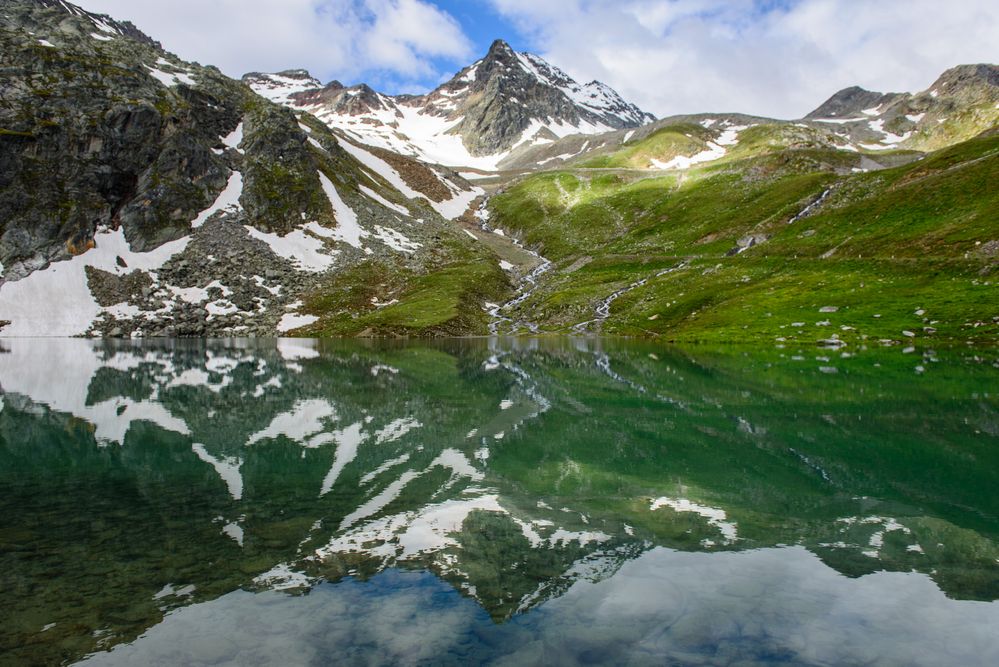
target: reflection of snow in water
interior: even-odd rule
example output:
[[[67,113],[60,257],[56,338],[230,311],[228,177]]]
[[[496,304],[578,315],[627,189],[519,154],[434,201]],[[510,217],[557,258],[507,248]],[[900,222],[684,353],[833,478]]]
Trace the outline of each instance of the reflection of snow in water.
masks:
[[[192,449],[199,458],[213,467],[226,485],[232,498],[240,501],[243,491],[243,481],[240,469],[243,463],[239,457],[216,457],[208,453],[204,445],[196,443],[192,445]]]
[[[250,436],[246,444],[252,445],[258,442],[283,436],[298,443],[305,448],[315,448],[331,442],[333,437],[327,431],[327,423],[338,419],[335,407],[325,399],[298,400],[290,411],[276,415],[267,427]]]
[[[126,372],[145,364],[159,367],[160,373],[171,376],[176,373],[170,360],[154,353],[139,354],[128,351],[105,358],[98,342],[81,339],[10,339],[3,342],[6,353],[0,354],[0,379],[4,393],[22,395],[57,412],[68,413],[94,424],[96,440],[104,444],[122,444],[133,422],[146,421],[154,423],[166,430],[185,435],[190,433],[187,423],[174,415],[159,402],[157,392],[147,399],[139,400],[124,396],[114,396],[102,401],[92,402],[88,400],[88,389],[92,379],[102,367]]]
[[[736,523],[727,521],[727,515],[724,510],[700,505],[684,498],[674,499],[666,497],[661,497],[651,501],[650,510],[654,511],[662,507],[668,507],[679,513],[693,513],[708,519],[708,524],[718,528],[727,543],[738,540]]]

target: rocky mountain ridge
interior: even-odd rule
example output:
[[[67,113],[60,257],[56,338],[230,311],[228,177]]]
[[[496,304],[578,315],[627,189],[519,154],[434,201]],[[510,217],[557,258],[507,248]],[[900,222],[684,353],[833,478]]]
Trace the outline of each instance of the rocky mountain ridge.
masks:
[[[515,52],[505,41],[496,40],[485,57],[458,72],[452,79],[425,95],[384,96],[364,84],[347,87],[336,80],[321,88],[313,77],[300,69],[272,74],[250,73],[242,79],[257,92],[271,100],[312,113],[332,127],[341,129],[361,141],[425,160],[455,166],[495,166],[516,147],[544,144],[570,134],[598,134],[616,129],[637,127],[654,120],[654,116],[623,100],[613,89],[596,81],[581,85],[563,71],[532,54]]]
[[[751,127],[768,126],[783,137],[776,145],[828,148],[858,154],[855,167],[898,164],[898,151],[908,152],[911,160],[920,154],[970,139],[992,128],[999,120],[999,66],[986,64],[956,66],[946,71],[927,90],[916,93],[884,93],[868,91],[856,86],[839,91],[802,119],[783,120],[738,113],[705,113],[670,116],[632,129],[614,131],[595,136],[572,135],[546,144],[527,147],[508,157],[501,166],[506,169],[550,169],[565,165],[586,164],[641,143],[670,128],[691,124],[699,125],[704,129],[699,134],[687,132],[687,141],[675,151],[653,152],[643,161],[631,161],[634,168],[655,168],[659,165],[686,165],[690,159],[709,161],[724,156],[725,132],[740,132]]]

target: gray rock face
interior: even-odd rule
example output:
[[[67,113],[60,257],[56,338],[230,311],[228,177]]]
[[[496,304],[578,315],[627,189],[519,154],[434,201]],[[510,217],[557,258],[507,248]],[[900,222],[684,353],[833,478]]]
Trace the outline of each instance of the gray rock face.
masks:
[[[147,249],[182,235],[197,212],[210,205],[231,169],[227,156],[211,151],[238,124],[247,91],[211,68],[192,68],[160,49],[158,44],[129,25],[89,13],[67,3],[42,0],[10,0],[0,16],[0,65],[4,73],[0,88],[0,207],[6,214],[0,222],[0,261],[11,279],[49,261],[75,255],[89,247],[98,226],[122,226],[135,250]]]
[[[473,155],[493,154],[510,148],[536,120],[549,119],[575,126],[585,123],[605,127],[609,130],[634,127],[652,121],[654,117],[625,102],[610,89],[597,82],[581,86],[560,70],[533,55],[516,53],[505,41],[494,42],[485,58],[462,71],[453,79],[428,95],[424,103],[450,118],[464,117],[455,132],[461,135],[465,144]]]

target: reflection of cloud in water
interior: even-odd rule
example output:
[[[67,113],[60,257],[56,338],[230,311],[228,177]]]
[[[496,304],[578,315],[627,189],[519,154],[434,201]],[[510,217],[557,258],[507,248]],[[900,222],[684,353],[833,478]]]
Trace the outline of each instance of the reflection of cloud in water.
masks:
[[[135,643],[92,658],[94,664],[151,664],[161,660],[187,664],[242,664],[253,662],[304,665],[355,655],[369,664],[465,663],[491,661],[504,665],[601,663],[630,664],[727,664],[737,661],[807,664],[990,665],[999,662],[999,606],[947,599],[926,576],[912,573],[880,573],[852,580],[836,574],[803,548],[786,548],[706,555],[657,549],[625,564],[611,577],[597,583],[579,580],[565,595],[546,604],[544,613],[522,616],[516,623],[494,624],[472,603],[428,575],[388,571],[365,583],[353,581],[317,587],[307,597],[235,592],[214,601],[177,610]]]

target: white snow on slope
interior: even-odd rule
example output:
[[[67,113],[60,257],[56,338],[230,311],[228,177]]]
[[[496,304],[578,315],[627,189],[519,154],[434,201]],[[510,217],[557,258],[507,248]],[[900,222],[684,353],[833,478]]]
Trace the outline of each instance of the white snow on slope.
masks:
[[[248,225],[243,225],[250,236],[267,244],[275,254],[288,260],[300,270],[310,272],[321,272],[330,269],[336,262],[336,252],[329,249],[321,238],[335,238],[335,232],[315,222],[309,222],[283,236],[277,234],[264,232]]]
[[[278,324],[277,329],[279,333],[285,333],[293,330],[302,327],[312,324],[318,321],[319,317],[312,315],[303,315],[296,313],[285,313],[282,317]]]
[[[329,200],[334,212],[337,224],[337,228],[332,233],[331,237],[360,249],[362,248],[361,239],[369,235],[367,231],[360,227],[356,214],[342,199],[333,184],[327,176],[320,172],[319,177],[323,190]]]
[[[466,191],[459,191],[453,199],[440,202],[430,202],[432,207],[443,217],[448,220],[453,220],[461,216],[466,212],[473,201],[479,197],[485,194],[484,190],[478,187],[474,187],[470,190]]]
[[[182,83],[189,86],[194,86],[197,84],[188,73],[183,72],[173,73],[169,73],[157,68],[147,65],[146,67],[149,71],[150,75],[155,78],[166,87],[172,87]]]
[[[370,152],[351,142],[338,139],[339,144],[358,161],[386,180],[390,185],[409,199],[424,198],[423,194],[411,188],[393,167],[383,160]]]
[[[826,118],[824,119],[814,119],[813,123],[814,122],[826,123],[833,124],[846,124],[858,122],[862,122],[867,121],[867,118],[850,118],[844,119]]]
[[[342,130],[359,143],[383,148],[430,163],[454,167],[466,167],[495,172],[500,162],[511,154],[509,150],[486,156],[473,156],[465,146],[461,137],[451,132],[462,122],[463,117],[450,118],[428,112],[422,108],[381,97],[386,107],[360,115],[337,114],[319,105],[295,107],[312,113],[329,126]],[[549,143],[552,139],[536,136],[544,128],[559,138],[575,134],[600,134],[614,129],[604,124],[583,121],[576,125],[547,119],[535,119],[514,144],[528,143],[533,145]],[[584,96],[590,102],[594,102],[587,92]]]
[[[654,159],[650,161],[652,168],[667,170],[672,169],[685,170],[696,164],[714,161],[726,155],[728,146],[736,145],[738,141],[738,136],[741,131],[751,126],[732,126],[724,130],[714,142],[707,142],[707,149],[692,156],[677,156],[667,162]]]
[[[428,162],[454,166],[463,166],[493,171],[499,161],[506,157],[507,153],[481,157],[472,156],[462,142],[461,137],[449,133],[462,119],[451,119],[425,112],[419,108],[403,104],[384,98],[385,107],[362,115],[338,114],[326,109],[320,105],[295,107],[312,113],[330,127],[341,129],[355,140],[361,143],[390,150]]]
[[[228,135],[222,139],[223,144],[230,148],[235,149],[241,153],[244,152],[238,148],[243,139],[244,131],[244,123],[240,122],[234,130]]]
[[[882,134],[884,137],[879,143],[892,145],[900,143],[906,140],[912,135],[911,131],[901,135],[894,134],[884,129],[884,122],[883,118],[878,120],[869,122],[869,126],[872,131]],[[865,148],[869,146],[864,145]]]
[[[227,211],[234,212],[241,209],[239,202],[243,188],[242,174],[238,171],[233,171],[230,176],[226,186],[218,196],[216,200],[211,206],[200,213],[191,224],[192,228],[196,228],[200,227],[214,214],[221,211]]]
[[[413,253],[420,248],[422,244],[412,241],[402,233],[392,229],[376,225],[373,237],[380,241],[385,245],[394,250],[409,254]]]
[[[11,324],[0,330],[0,336],[9,337],[40,336],[59,336],[66,337],[86,334],[94,321],[104,310],[97,303],[89,290],[85,267],[90,266],[118,275],[123,275],[135,270],[156,270],[173,256],[183,251],[191,237],[167,243],[149,252],[132,252],[122,230],[97,232],[94,239],[96,247],[65,261],[54,262],[48,268],[34,272],[19,281],[6,283],[0,286],[0,320],[9,320]],[[128,268],[119,267],[117,257],[123,258]]]
[[[267,74],[260,78],[250,83],[250,87],[258,94],[278,104],[288,105],[292,103],[291,96],[297,93],[322,87],[321,82],[313,78],[296,78],[284,76],[277,74]]]
[[[383,206],[406,216],[410,215],[410,212],[405,207],[391,202],[386,199],[373,190],[362,184],[359,184],[360,191],[366,196]]]
[[[646,119],[622,99],[614,90],[602,83],[595,81],[585,84],[580,84],[572,79],[561,69],[532,54],[526,53],[516,53],[517,60],[525,71],[534,76],[542,82],[558,89],[575,104],[598,114],[612,114],[636,122],[641,122]],[[597,131],[580,133],[595,134],[615,129],[603,123],[590,125]]]
[[[384,160],[352,142],[338,139],[341,146],[364,166],[383,178],[394,188],[408,199],[424,199],[439,213],[448,220],[452,220],[464,214],[473,200],[484,194],[483,189],[475,187],[467,191],[459,190],[434,171],[435,175],[456,195],[452,199],[441,202],[434,202],[425,195],[409,186],[398,172]],[[401,208],[383,200],[386,205],[396,210]],[[366,188],[361,191],[371,197],[374,193]]]

